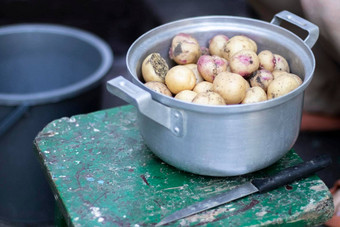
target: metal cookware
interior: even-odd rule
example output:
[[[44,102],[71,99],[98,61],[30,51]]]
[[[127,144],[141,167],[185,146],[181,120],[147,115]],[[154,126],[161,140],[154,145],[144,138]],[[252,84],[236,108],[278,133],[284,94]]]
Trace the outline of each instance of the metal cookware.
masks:
[[[274,163],[290,150],[298,137],[301,121],[304,91],[312,79],[315,66],[315,60],[311,48],[315,43],[319,34],[318,27],[302,18],[286,11],[282,11],[274,16],[270,23],[258,20],[240,17],[224,16],[209,16],[192,18],[176,21],[157,27],[143,35],[133,43],[127,54],[126,61],[128,69],[132,76],[132,83],[122,77],[118,77],[107,82],[107,87],[109,91],[137,107],[138,111],[138,121],[140,132],[146,144],[154,154],[167,163],[183,170],[202,175],[219,176],[229,176],[245,174],[264,168]],[[223,106],[207,106],[188,103],[159,94],[144,86],[141,71],[141,65],[144,58],[152,52],[159,52],[167,61],[171,67],[174,63],[167,57],[172,37],[181,32],[188,33],[194,36],[199,42],[201,46],[207,46],[210,38],[217,34],[222,33],[230,37],[241,34],[250,37],[258,44],[258,51],[268,49],[285,57],[290,65],[291,71],[303,78],[303,84],[292,92],[282,97],[260,103]],[[283,20],[295,25],[308,32],[308,36],[303,40],[293,33],[279,25]]]

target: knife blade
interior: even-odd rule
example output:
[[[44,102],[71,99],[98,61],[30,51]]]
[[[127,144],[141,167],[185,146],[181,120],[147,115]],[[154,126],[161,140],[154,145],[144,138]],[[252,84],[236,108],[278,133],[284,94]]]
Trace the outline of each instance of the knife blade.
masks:
[[[254,193],[264,193],[297,180],[308,176],[330,165],[332,161],[329,155],[322,155],[313,159],[299,164],[295,166],[289,167],[270,177],[262,178],[257,178],[245,183],[230,190],[196,203],[185,208],[179,210],[162,219],[156,226],[161,226],[204,211],[218,206],[241,198],[250,195]]]

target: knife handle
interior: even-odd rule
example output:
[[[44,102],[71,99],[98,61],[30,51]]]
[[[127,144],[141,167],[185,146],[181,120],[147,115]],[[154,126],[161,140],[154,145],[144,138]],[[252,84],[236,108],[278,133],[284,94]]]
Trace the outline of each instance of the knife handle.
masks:
[[[273,176],[265,178],[258,178],[251,181],[254,186],[257,187],[260,193],[266,192],[287,184],[299,179],[306,177],[330,165],[332,161],[329,155],[321,155],[309,161],[303,162],[295,166],[287,168],[281,171],[277,174]]]

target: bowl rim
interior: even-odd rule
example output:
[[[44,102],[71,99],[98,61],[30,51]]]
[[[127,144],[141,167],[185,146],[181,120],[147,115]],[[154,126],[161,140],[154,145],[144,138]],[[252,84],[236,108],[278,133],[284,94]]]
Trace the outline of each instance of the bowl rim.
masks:
[[[80,40],[96,48],[101,56],[101,62],[97,69],[89,76],[84,79],[63,87],[54,89],[47,91],[28,93],[22,94],[18,93],[16,94],[0,93],[0,105],[10,105],[8,106],[25,104],[26,105],[35,105],[53,102],[57,102],[67,98],[75,97],[77,95],[88,90],[98,84],[101,78],[103,78],[112,66],[113,60],[113,54],[109,45],[103,40],[97,36],[87,31],[81,29],[63,25],[53,24],[28,23],[26,24],[21,24],[1,26],[0,29],[0,36],[9,34],[28,33],[36,33],[57,34],[72,37]]]

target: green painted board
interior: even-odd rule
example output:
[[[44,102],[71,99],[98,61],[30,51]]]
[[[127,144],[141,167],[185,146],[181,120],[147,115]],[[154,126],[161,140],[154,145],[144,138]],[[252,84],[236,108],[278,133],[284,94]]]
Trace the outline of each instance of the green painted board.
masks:
[[[166,216],[177,210],[196,202],[232,188],[256,177],[267,176],[277,172],[282,169],[301,162],[300,158],[294,151],[290,151],[278,162],[272,166],[252,174],[234,177],[205,177],[181,171],[168,165],[153,155],[144,144],[136,124],[136,109],[128,105],[83,115],[79,115],[68,118],[57,119],[46,126],[38,135],[34,141],[39,159],[45,169],[58,202],[61,211],[68,225],[73,226],[153,226]],[[317,176],[313,176],[263,194],[255,194],[172,223],[173,226],[259,226],[283,224],[293,226],[311,226],[320,224],[331,218],[334,210],[332,199],[327,187]]]

